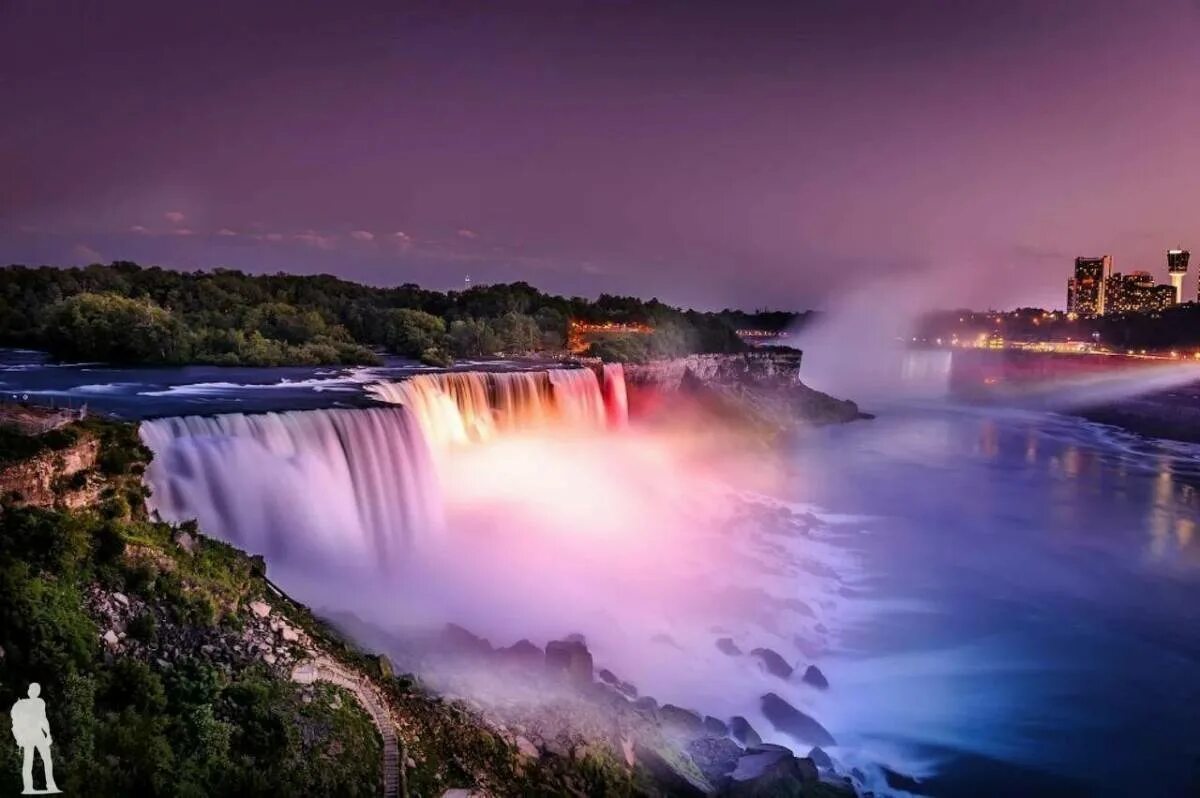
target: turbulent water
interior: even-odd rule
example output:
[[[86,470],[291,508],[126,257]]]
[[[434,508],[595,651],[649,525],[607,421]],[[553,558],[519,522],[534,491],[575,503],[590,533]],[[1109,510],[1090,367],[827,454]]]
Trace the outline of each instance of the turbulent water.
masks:
[[[922,792],[934,795],[1186,795],[1200,751],[1191,730],[1200,725],[1200,542],[1200,448],[1146,441],[1076,419],[1040,412],[961,408],[941,402],[878,407],[878,420],[815,431],[800,443],[770,496],[733,489],[731,479],[765,467],[757,459],[698,462],[681,439],[627,425],[623,377],[609,371],[429,374],[369,389],[389,407],[163,419],[143,424],[143,435],[158,455],[150,472],[154,507],[168,519],[199,518],[203,530],[267,555],[273,574],[309,602],[396,629],[456,621],[502,645],[583,632],[598,662],[657,698],[719,716],[745,715],[767,740],[795,746],[760,714],[758,696],[774,691],[815,717],[839,740],[829,751],[844,768],[860,767],[867,787],[889,794],[878,764],[922,778]],[[826,692],[765,673],[750,656],[726,656],[714,643],[729,636],[739,648],[771,647],[799,668],[815,662],[832,683]]]

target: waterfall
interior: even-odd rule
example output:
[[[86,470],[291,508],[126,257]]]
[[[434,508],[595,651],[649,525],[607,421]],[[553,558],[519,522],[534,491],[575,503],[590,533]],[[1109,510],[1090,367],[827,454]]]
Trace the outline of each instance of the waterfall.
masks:
[[[437,533],[441,523],[441,500],[425,437],[404,407],[351,410],[338,409],[168,418],[143,422],[140,435],[155,455],[145,477],[152,490],[150,505],[164,520],[178,522],[195,518],[204,532],[268,557],[324,557],[334,553],[351,559],[369,557],[382,564],[394,562],[421,537]]]
[[[501,434],[552,428],[592,430],[624,426],[628,416],[623,370],[618,366],[603,369],[604,386],[591,369],[561,369],[531,372],[455,372],[420,375],[400,382],[387,382],[369,386],[367,391],[382,402],[405,405],[414,415],[434,447],[491,440]]]
[[[431,453],[451,445],[487,441],[508,433],[539,430],[596,430],[624,426],[627,416],[623,373],[618,366],[603,369],[603,385],[591,369],[496,373],[462,372],[421,375],[401,382],[372,385],[367,390],[390,407],[176,417],[143,422],[140,435],[156,455],[145,477],[152,490],[150,508],[172,523],[196,518],[203,532],[269,557],[342,557],[388,564],[396,561],[426,536],[437,535],[442,527],[443,499]]]

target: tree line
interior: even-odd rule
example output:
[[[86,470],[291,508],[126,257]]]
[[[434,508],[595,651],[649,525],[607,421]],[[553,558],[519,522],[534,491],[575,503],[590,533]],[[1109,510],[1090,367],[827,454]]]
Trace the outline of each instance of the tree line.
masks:
[[[120,363],[245,365],[262,366],[378,363],[380,350],[442,366],[460,358],[563,350],[570,320],[644,324],[654,329],[649,335],[606,336],[594,343],[592,354],[609,360],[636,361],[701,352],[734,352],[746,348],[734,330],[757,324],[763,327],[785,324],[795,314],[685,311],[654,300],[604,294],[595,300],[546,294],[524,282],[476,286],[464,291],[437,292],[408,283],[397,287],[373,287],[326,275],[252,275],[229,269],[184,272],[119,262],[73,268],[10,266],[0,268],[0,345],[41,348],[60,358]]]

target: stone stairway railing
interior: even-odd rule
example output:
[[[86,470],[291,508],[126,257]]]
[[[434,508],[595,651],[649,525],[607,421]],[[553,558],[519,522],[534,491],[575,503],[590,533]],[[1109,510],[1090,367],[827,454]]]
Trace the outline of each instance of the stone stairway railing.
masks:
[[[400,798],[403,778],[401,757],[396,734],[396,726],[386,702],[369,679],[323,656],[298,663],[292,671],[292,680],[301,684],[310,684],[319,680],[342,687],[351,692],[367,712],[380,734],[383,744],[383,764],[384,798]]]

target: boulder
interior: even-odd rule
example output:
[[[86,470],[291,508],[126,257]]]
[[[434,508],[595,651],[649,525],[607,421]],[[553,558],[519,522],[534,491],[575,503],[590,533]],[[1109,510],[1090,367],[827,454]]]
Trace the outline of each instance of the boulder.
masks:
[[[196,539],[186,531],[180,530],[175,533],[175,542],[179,547],[189,554],[194,554],[196,549],[197,543]]]
[[[630,683],[622,681],[617,685],[617,689],[631,699],[637,698],[639,694],[637,687]]]
[[[271,612],[271,606],[261,601],[253,601],[249,603],[249,608],[254,615],[260,618],[265,618],[269,616]]]
[[[457,624],[447,623],[444,627],[439,638],[440,649],[449,653],[460,655],[483,655],[491,653],[492,647],[489,642]]]
[[[119,645],[120,639],[116,633],[111,628],[102,635],[102,639],[106,646],[111,649],[116,649]]]
[[[544,661],[544,653],[542,649],[526,639],[521,639],[509,647],[496,650],[496,654],[503,660],[512,664],[530,668],[540,667]]]
[[[742,755],[742,748],[726,737],[704,737],[692,741],[685,747],[688,754],[707,780],[715,784],[735,770],[738,758]]]
[[[600,681],[615,687],[620,684],[620,680],[608,669],[601,669],[595,674]]]
[[[707,785],[698,782],[697,778],[684,773],[651,747],[638,743],[634,743],[634,758],[650,775],[655,785],[662,794],[687,798],[700,798],[708,793]]]
[[[130,607],[130,601],[128,597],[124,594],[120,592],[113,592],[113,599],[118,603],[124,607]]]
[[[703,720],[704,727],[707,732],[714,735],[723,737],[729,734],[729,728],[725,722],[713,716],[705,716]]]
[[[653,697],[647,696],[643,696],[634,701],[633,705],[637,710],[650,717],[656,719],[658,718],[658,706],[657,702]]]
[[[911,777],[893,770],[885,766],[881,766],[881,770],[889,787],[893,789],[913,793],[921,793],[921,783],[917,780]]]
[[[515,738],[515,744],[519,753],[523,756],[532,759],[536,759],[540,758],[540,753],[536,746],[528,739],[522,735]]]
[[[806,669],[802,677],[803,682],[820,690],[826,690],[830,687],[828,681],[820,669],[813,665],[809,665]]]
[[[768,648],[756,648],[751,651],[751,655],[759,658],[760,662],[766,671],[782,679],[789,679],[793,672],[793,669],[782,656],[773,650]]]
[[[810,746],[835,746],[836,742],[833,737],[819,722],[794,707],[776,694],[769,693],[761,697],[762,713],[777,730],[784,732],[798,741]]]
[[[819,769],[826,770],[833,770],[834,764],[829,755],[819,747],[814,747],[809,752],[808,757]]]
[[[754,746],[763,744],[760,736],[747,720],[742,716],[735,716],[730,719],[729,725],[731,733],[734,739],[746,746]]]
[[[576,686],[587,686],[592,683],[593,671],[592,657],[585,644],[577,640],[548,641],[545,651],[545,669],[551,676],[562,679]]]
[[[663,704],[659,710],[659,715],[663,724],[676,730],[689,734],[698,734],[702,732],[704,727],[703,721],[699,713],[670,704]]]
[[[732,639],[728,637],[724,637],[716,640],[716,647],[723,653],[730,656],[740,656],[742,652]]]
[[[810,760],[796,758],[788,749],[778,746],[758,746],[747,749],[737,761],[735,768],[721,784],[717,794],[731,798],[801,798],[806,794],[808,786],[815,784],[818,778],[816,767]]]

